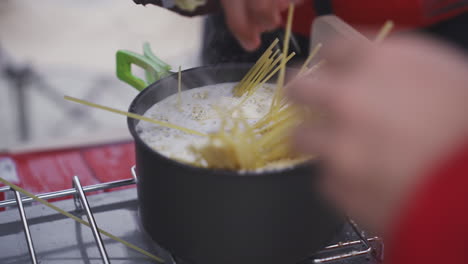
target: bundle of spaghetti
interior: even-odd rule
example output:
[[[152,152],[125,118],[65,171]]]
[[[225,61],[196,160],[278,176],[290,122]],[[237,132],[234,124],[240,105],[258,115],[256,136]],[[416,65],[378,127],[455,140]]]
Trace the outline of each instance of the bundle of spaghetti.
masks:
[[[243,97],[239,104],[231,109],[230,112],[231,114],[240,109],[245,102],[261,87],[277,74],[281,69],[282,65],[277,65],[283,60],[287,63],[295,56],[295,52],[290,53],[284,60],[284,54],[281,54],[273,60],[271,59],[278,54],[280,50],[276,50],[271,58],[265,61],[260,58],[257,62],[238,84],[234,87],[233,92],[234,96],[239,97]],[[261,57],[267,57],[271,52],[270,48],[271,48],[277,43],[276,39],[265,52]]]
[[[278,103],[274,104],[273,100],[269,112],[261,119],[255,124],[255,128],[261,131],[266,129],[269,125],[274,124],[281,120],[282,116],[287,114],[286,118],[294,118],[299,116],[303,116],[305,109],[298,109],[290,104],[287,98],[282,95],[278,98]],[[309,57],[304,64],[301,69],[298,73],[284,88],[286,89],[295,84],[299,80],[307,76],[310,76],[324,64],[324,61],[320,61],[316,64],[310,68],[306,66],[310,61],[313,56],[309,56]],[[316,52],[313,52],[312,55],[316,55]]]
[[[238,118],[229,117],[226,111],[222,118],[221,128],[216,132],[209,135],[207,144],[200,147],[190,146],[189,149],[196,157],[196,165],[204,167],[219,169],[240,170],[252,170],[264,166],[264,162],[257,146],[257,136],[252,128],[245,120],[242,115]]]
[[[258,143],[266,153],[272,151],[277,147],[284,144],[284,140],[289,136],[288,133],[292,127],[294,127],[299,124],[299,120],[295,119],[286,119],[278,122],[272,125],[268,130],[263,133],[261,139],[260,137]]]
[[[289,86],[294,85],[296,81],[306,76],[310,76],[314,72],[324,65],[326,63],[325,59],[320,61],[311,67],[308,67],[311,61],[321,48],[323,44],[318,43],[314,48],[308,57],[298,73],[285,87],[282,78],[278,82],[277,89],[271,105],[269,113],[262,118],[255,126],[255,128],[259,129],[263,126],[275,121],[284,109],[288,109],[288,100],[283,96],[285,95],[281,92]],[[378,44],[382,42],[389,33],[394,26],[392,21],[386,21],[375,39],[374,43]],[[285,44],[284,52],[287,52],[287,47]],[[280,67],[286,67],[283,63]],[[280,70],[282,71],[285,69],[283,68]]]
[[[283,54],[287,54],[289,53],[289,49],[290,37],[292,28],[292,24],[294,13],[295,5],[291,3],[290,3],[288,11],[288,15],[286,25],[285,35],[283,45]],[[281,63],[280,71],[277,83],[277,88],[275,94],[273,98],[272,107],[276,106],[278,103],[283,92],[283,88],[285,80],[286,64],[287,62],[284,57]]]
[[[222,123],[221,128],[216,132],[209,135],[208,143],[201,147],[189,147],[197,159],[197,165],[205,167],[222,169],[249,170],[262,168],[272,164],[290,164],[305,159],[294,152],[289,141],[289,136],[291,132],[301,121],[298,109],[282,100],[281,90],[284,84],[286,63],[293,57],[294,53],[287,55],[289,51],[289,37],[291,33],[291,26],[294,6],[290,4],[288,20],[284,42],[283,50],[280,55],[278,50],[273,52],[273,48],[279,41],[274,41],[234,89],[233,94],[238,97],[244,96],[239,104],[232,109],[225,110],[221,115]],[[241,115],[234,119],[232,112],[241,109],[242,104],[264,84],[270,80],[279,71],[280,73],[278,79],[278,85],[273,97],[271,109],[263,118],[253,125],[249,125]],[[317,53],[318,47],[316,52],[312,52],[312,56]]]
[[[259,78],[258,78],[253,82],[244,84],[242,87],[242,94],[239,95],[244,97],[239,105],[240,106],[248,99],[261,87],[266,83],[281,69],[281,65],[277,65],[284,55],[282,54],[272,62],[263,72],[259,74]],[[286,62],[288,62],[291,58],[295,56],[295,52],[291,52],[286,58]]]
[[[263,134],[275,128],[275,127],[288,120],[293,120],[298,118],[299,116],[299,112],[297,108],[291,105],[285,105],[285,106],[274,113],[270,112],[261,119],[256,123],[255,122],[254,128],[257,131],[261,134]]]
[[[295,164],[308,158],[295,153],[290,143],[290,132],[302,122],[302,109],[294,105],[287,104],[273,115],[270,113],[258,122],[252,125],[247,122],[245,117],[240,109],[237,117],[233,117],[231,109],[218,110],[221,120],[221,125],[219,130],[208,135],[208,142],[202,146],[192,146],[188,149],[195,155],[196,159],[195,165],[209,168],[233,170],[244,170],[249,171],[276,165],[285,166]]]
[[[221,128],[216,132],[209,134],[207,144],[200,146],[191,146],[190,149],[196,157],[197,161],[195,165],[209,168],[235,170],[254,170],[279,164],[285,166],[303,161],[308,158],[300,155],[293,150],[290,141],[290,132],[299,125],[302,120],[301,109],[292,105],[288,105],[280,110],[274,118],[261,126],[248,124],[246,120],[242,114],[235,118],[229,115],[229,110],[225,110],[223,115]]]
[[[240,106],[258,87],[250,86],[252,90],[247,90],[245,97],[239,104],[233,108],[240,112],[235,118],[233,115],[233,109],[218,110],[221,120],[221,125],[219,130],[208,135],[208,143],[200,147],[191,146],[190,149],[196,157],[196,161],[195,165],[209,168],[235,170],[254,170],[268,167],[293,165],[308,159],[309,157],[300,155],[294,151],[290,143],[290,132],[302,122],[305,110],[295,105],[291,104],[284,98],[279,104],[253,125],[248,124],[242,113]],[[314,71],[314,67],[311,68],[302,73],[292,80],[288,85],[305,75],[310,74]]]
[[[255,83],[260,83],[265,77],[268,73],[272,71],[274,67],[278,64],[283,57],[283,54],[279,54],[279,49],[273,52],[273,48],[276,46],[279,41],[278,39],[275,39],[266,50],[253,66],[247,73],[239,83],[234,87],[233,92],[234,96],[239,97],[243,95],[254,87]]]
[[[299,156],[294,154],[290,145],[286,131],[288,131],[294,122],[286,121],[279,124],[262,136],[242,119],[231,119],[234,123],[233,127],[227,130],[220,130],[209,135],[208,143],[199,147],[191,146],[190,149],[198,159],[195,165],[203,167],[218,169],[237,170],[254,170],[266,167],[271,164],[278,162],[294,161]]]

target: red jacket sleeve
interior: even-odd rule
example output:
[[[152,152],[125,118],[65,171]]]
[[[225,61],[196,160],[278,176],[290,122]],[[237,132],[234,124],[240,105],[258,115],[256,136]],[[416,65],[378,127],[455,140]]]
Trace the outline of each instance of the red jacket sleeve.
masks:
[[[426,179],[429,179],[417,189],[410,202],[402,212],[390,240],[387,244],[386,264],[414,264],[418,263],[431,264],[468,264],[468,259],[468,144],[447,162]]]
[[[402,29],[424,27],[448,19],[464,12],[468,11],[468,1],[464,0],[446,0],[442,1],[426,0],[361,0],[330,0],[332,5],[333,13],[352,25],[357,26],[375,27],[379,28],[388,20],[394,20],[397,29]],[[313,9],[313,0],[305,0],[302,5],[296,7],[293,29],[295,33],[305,36],[309,36],[312,22],[316,15]],[[284,15],[285,18],[287,11]]]

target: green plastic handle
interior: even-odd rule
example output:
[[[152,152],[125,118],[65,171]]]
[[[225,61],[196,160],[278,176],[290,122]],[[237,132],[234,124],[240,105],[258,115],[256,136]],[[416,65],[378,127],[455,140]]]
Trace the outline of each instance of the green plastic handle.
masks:
[[[168,75],[172,74],[170,65],[164,62],[154,55],[148,43],[143,44],[143,56],[134,52],[125,50],[118,50],[116,54],[116,73],[118,78],[140,91],[146,88],[150,84]],[[133,64],[145,69],[145,81],[133,75],[131,65]]]

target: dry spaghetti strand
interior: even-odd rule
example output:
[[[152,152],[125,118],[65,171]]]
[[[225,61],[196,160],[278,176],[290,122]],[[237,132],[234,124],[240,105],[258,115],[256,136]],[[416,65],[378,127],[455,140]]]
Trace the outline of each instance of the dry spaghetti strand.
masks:
[[[253,78],[257,75],[259,71],[265,63],[270,56],[273,53],[272,57],[278,56],[276,51],[274,54],[271,50],[276,46],[279,41],[278,39],[275,39],[266,50],[253,66],[247,73],[243,78],[234,88],[234,95],[238,97],[243,95],[246,91],[246,86],[248,86],[251,82]]]
[[[178,88],[177,103],[177,107],[179,110],[180,111],[182,110],[182,106],[181,91],[181,66],[179,66],[178,71]]]
[[[283,42],[283,54],[288,54],[289,52],[289,45],[291,32],[292,28],[292,24],[294,13],[295,5],[291,2],[289,5],[287,21],[286,26],[285,36]],[[279,100],[280,95],[281,97],[283,87],[284,85],[286,69],[286,59],[284,56],[283,59],[281,63],[281,66],[277,84],[277,89],[275,94],[273,100],[272,106],[276,105]]]
[[[374,43],[378,44],[380,43],[388,36],[392,29],[393,29],[394,25],[393,21],[389,20],[388,20],[383,26],[377,35],[374,41]]]
[[[322,48],[322,44],[320,43],[318,43],[314,48],[304,63],[299,72],[299,74],[302,73],[307,70],[309,65],[312,60],[320,50]]]
[[[206,136],[206,134],[190,129],[169,123],[157,120],[152,119],[147,117],[132,113],[123,111],[113,108],[93,103],[83,100],[68,96],[64,96],[64,99],[71,101],[91,107],[100,109],[119,114],[127,116],[134,119],[141,120],[162,126],[179,130],[185,132],[189,134],[192,134],[200,136]]]

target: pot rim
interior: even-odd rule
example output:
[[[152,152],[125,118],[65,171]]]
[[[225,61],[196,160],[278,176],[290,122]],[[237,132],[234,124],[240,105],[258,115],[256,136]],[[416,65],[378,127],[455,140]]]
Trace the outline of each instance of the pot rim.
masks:
[[[136,131],[136,124],[137,120],[127,117],[127,122],[128,128],[136,144],[143,145],[144,148],[167,162],[183,167],[183,168],[201,173],[204,172],[215,173],[227,177],[237,177],[241,176],[248,177],[266,177],[279,175],[283,174],[288,175],[290,171],[293,171],[299,169],[305,169],[311,166],[311,164],[316,164],[318,160],[314,159],[283,168],[279,169],[271,169],[256,171],[251,170],[249,171],[236,171],[224,169],[217,169],[198,167],[175,160],[165,156],[156,151],[143,141]],[[220,64],[200,66],[184,70],[180,73],[195,71],[217,68],[224,67],[224,68],[235,67],[250,67],[254,64],[248,63],[224,63]],[[177,73],[173,73],[151,84],[142,91],[133,99],[129,107],[128,112],[135,113],[136,106],[139,99],[145,97],[152,87],[157,86],[159,82],[173,77]]]

